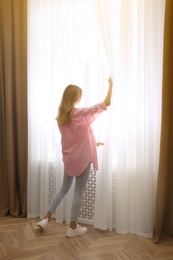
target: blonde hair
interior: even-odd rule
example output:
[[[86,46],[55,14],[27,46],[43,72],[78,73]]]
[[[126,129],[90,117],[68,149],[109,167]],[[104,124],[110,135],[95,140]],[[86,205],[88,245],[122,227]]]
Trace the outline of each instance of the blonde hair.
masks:
[[[65,89],[62,96],[61,102],[58,109],[58,114],[56,118],[58,124],[65,124],[70,122],[72,113],[73,113],[74,106],[77,101],[81,98],[82,94],[82,89],[75,85],[68,85]]]

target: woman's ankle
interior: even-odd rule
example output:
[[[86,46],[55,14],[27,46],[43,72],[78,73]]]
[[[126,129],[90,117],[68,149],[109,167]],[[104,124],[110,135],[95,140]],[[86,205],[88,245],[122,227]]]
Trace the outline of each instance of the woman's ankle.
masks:
[[[48,222],[50,220],[52,213],[48,211],[45,217],[45,219],[48,219]]]
[[[70,224],[70,228],[72,229],[76,229],[77,225],[76,221],[71,221]]]

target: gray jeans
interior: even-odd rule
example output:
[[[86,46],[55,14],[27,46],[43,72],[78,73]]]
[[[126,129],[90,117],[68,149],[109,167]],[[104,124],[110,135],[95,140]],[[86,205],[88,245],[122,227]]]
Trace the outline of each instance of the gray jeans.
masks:
[[[81,206],[82,202],[83,195],[88,179],[90,171],[91,165],[91,163],[89,163],[89,164],[85,170],[80,176],[72,177],[68,175],[64,172],[63,182],[61,187],[57,192],[54,197],[48,209],[48,211],[52,213],[55,212],[56,209],[64,197],[70,189],[72,185],[73,181],[74,177],[76,181],[74,191],[74,196],[71,209],[71,221],[77,221]]]

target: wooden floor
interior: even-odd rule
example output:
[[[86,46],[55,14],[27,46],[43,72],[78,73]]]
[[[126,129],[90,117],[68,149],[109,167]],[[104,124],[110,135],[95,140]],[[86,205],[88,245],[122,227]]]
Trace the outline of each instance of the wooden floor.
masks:
[[[133,235],[119,235],[115,232],[103,231],[95,229],[91,226],[88,226],[89,232],[84,236],[72,238],[65,237],[67,226],[66,224],[56,224],[55,220],[51,220],[48,227],[45,231],[41,231],[36,225],[37,219],[31,219],[21,218],[16,219],[8,216],[0,218],[0,259],[39,260],[37,259],[46,260],[117,260],[127,260],[131,259],[136,260],[145,259],[162,259],[166,260],[169,259],[173,260],[173,239],[168,237],[163,238],[160,243],[156,244],[153,243],[152,239],[147,239]]]

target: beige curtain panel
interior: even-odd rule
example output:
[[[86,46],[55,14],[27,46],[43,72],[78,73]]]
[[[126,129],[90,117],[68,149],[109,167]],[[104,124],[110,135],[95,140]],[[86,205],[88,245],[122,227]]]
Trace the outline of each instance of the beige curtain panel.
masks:
[[[0,125],[0,204],[0,217],[9,214],[15,217],[19,217],[26,216],[27,202],[27,1],[23,0],[0,0]]]
[[[165,21],[164,37],[163,70],[163,76],[162,99],[162,115],[161,134],[160,153],[160,157],[158,177],[157,191],[156,204],[155,227],[154,232],[154,243],[158,242],[161,238],[161,236],[164,232],[170,235],[173,235],[173,0],[166,0]]]

